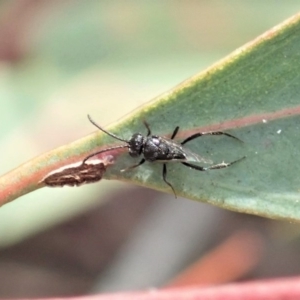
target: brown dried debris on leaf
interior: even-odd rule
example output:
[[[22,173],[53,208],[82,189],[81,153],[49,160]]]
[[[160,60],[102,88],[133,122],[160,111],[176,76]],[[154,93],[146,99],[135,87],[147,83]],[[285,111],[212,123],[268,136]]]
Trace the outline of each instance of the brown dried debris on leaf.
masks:
[[[69,165],[59,169],[55,170],[47,175],[42,181],[47,186],[52,187],[75,186],[79,186],[84,184],[93,183],[101,180],[104,173],[105,173],[107,164],[105,162],[98,160],[93,160],[83,163],[79,163]]]

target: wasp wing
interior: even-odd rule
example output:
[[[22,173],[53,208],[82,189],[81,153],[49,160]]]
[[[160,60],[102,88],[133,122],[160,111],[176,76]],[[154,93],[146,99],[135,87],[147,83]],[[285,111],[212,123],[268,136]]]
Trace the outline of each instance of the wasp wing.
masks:
[[[211,164],[213,163],[213,161],[207,158],[205,158],[197,154],[186,148],[183,148],[183,150],[186,156],[186,161],[191,162],[198,162],[202,163]]]
[[[179,144],[172,140],[165,138],[163,138],[164,142],[168,147],[170,151],[168,161],[170,162],[174,161],[174,162],[178,161],[193,162],[210,164],[214,163],[209,159],[205,158],[193,152],[180,144]]]

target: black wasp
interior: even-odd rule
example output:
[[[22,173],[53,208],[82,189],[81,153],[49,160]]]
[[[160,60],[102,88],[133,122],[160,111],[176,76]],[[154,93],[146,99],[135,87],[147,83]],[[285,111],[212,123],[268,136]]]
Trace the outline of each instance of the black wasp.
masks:
[[[120,145],[98,151],[86,157],[82,163],[84,164],[88,159],[101,153],[121,148],[128,148],[129,155],[132,157],[138,157],[142,155],[143,157],[140,162],[125,169],[121,170],[123,172],[137,167],[141,165],[146,161],[163,163],[162,177],[164,181],[172,190],[176,198],[176,194],[174,189],[170,182],[166,179],[167,171],[166,162],[179,162],[186,166],[199,171],[204,171],[225,168],[245,158],[244,157],[229,163],[224,162],[208,167],[203,167],[189,163],[189,162],[206,163],[213,163],[209,159],[205,159],[199,155],[192,152],[184,147],[185,144],[199,137],[206,135],[224,135],[237,140],[241,142],[241,140],[234,136],[221,131],[211,132],[202,132],[196,133],[188,137],[180,143],[178,143],[173,140],[176,136],[179,130],[179,125],[175,128],[170,139],[155,135],[151,135],[151,131],[148,123],[144,121],[144,124],[147,130],[147,136],[144,136],[140,133],[134,133],[129,140],[125,140],[107,131],[94,122],[88,114],[89,121],[103,132],[118,140],[127,143],[124,145]]]

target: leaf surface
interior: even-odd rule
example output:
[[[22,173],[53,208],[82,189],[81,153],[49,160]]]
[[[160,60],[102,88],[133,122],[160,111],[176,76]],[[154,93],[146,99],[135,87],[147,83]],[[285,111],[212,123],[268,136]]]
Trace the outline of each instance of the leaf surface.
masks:
[[[300,180],[299,176],[300,146],[299,130],[300,122],[300,82],[299,78],[300,62],[300,27],[299,14],[272,29],[252,42],[237,50],[231,55],[202,73],[184,82],[171,91],[159,97],[131,115],[114,129],[115,133],[125,138],[136,132],[146,133],[141,120],[147,120],[153,133],[169,137],[176,126],[180,126],[179,141],[196,132],[222,130],[236,136],[245,143],[242,143],[224,136],[216,137],[202,137],[185,145],[191,150],[214,161],[214,163],[231,162],[246,155],[246,159],[225,169],[202,172],[190,169],[178,163],[168,163],[168,179],[174,187],[177,194],[187,198],[206,202],[226,208],[275,218],[300,219]],[[121,179],[168,192],[172,191],[162,180],[162,164],[146,163],[138,168],[121,174],[119,170],[135,162],[125,153],[109,171],[107,178]]]

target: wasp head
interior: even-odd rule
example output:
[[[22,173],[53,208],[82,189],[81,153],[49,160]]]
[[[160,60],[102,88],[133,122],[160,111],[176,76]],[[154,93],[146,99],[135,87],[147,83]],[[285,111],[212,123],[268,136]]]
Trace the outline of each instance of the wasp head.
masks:
[[[144,143],[144,139],[143,135],[139,133],[135,133],[130,139],[128,142],[129,148],[129,155],[133,157],[137,157],[141,155],[143,148]]]

